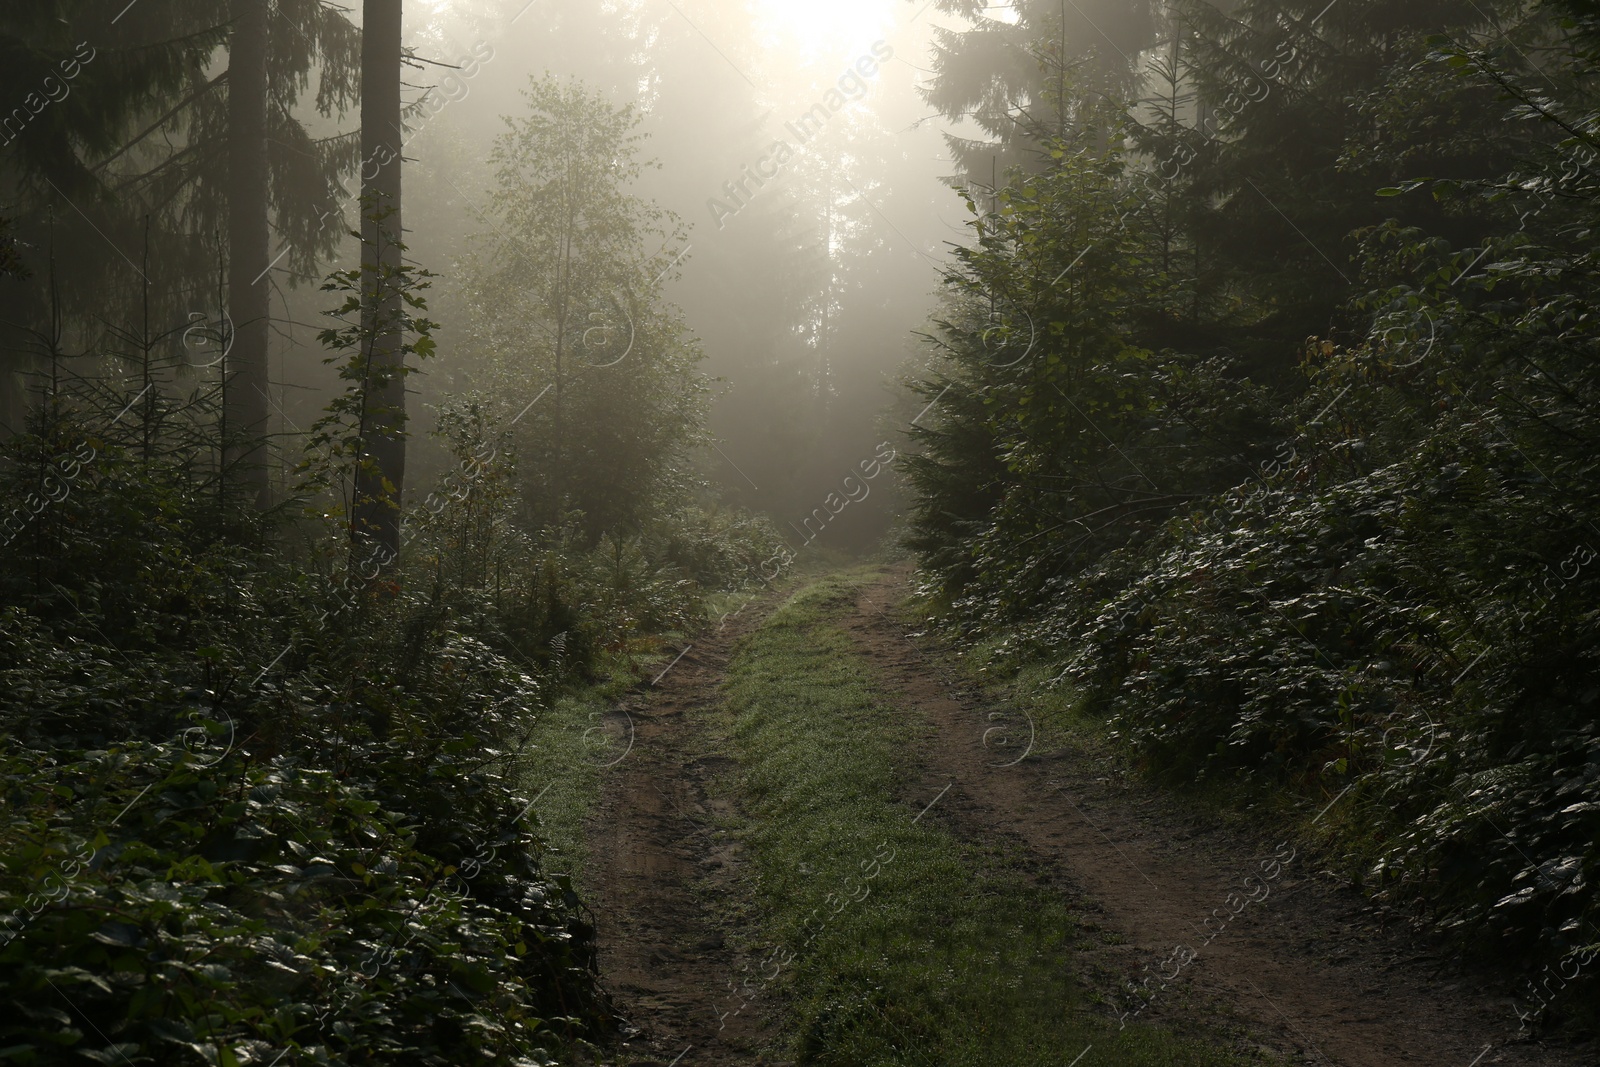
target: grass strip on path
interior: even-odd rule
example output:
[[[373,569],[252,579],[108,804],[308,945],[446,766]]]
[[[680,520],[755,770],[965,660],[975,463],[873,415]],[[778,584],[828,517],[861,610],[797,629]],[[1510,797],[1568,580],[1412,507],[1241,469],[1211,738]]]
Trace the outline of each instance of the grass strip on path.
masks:
[[[788,1054],[807,1065],[1051,1065],[1134,1065],[1231,1065],[1247,1062],[1148,1025],[1118,1025],[1089,1011],[1071,971],[1078,926],[1059,893],[1032,883],[999,843],[964,841],[940,827],[937,788],[925,788],[918,770],[917,737],[930,727],[915,710],[893,707],[880,693],[846,633],[835,625],[876,573],[858,570],[817,582],[796,595],[742,644],[729,670],[725,719],[720,725],[735,761],[744,841],[763,941],[760,964],[726,990],[711,991],[719,1013],[738,1011],[757,996],[785,1003]]]

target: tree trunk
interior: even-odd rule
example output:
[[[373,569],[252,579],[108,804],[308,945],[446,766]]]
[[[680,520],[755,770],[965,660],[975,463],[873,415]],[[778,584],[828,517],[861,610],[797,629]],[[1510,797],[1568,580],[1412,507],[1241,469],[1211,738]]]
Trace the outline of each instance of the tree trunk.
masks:
[[[229,312],[233,327],[230,349],[222,367],[227,379],[224,424],[231,439],[224,444],[224,470],[252,491],[261,507],[270,503],[267,456],[263,443],[268,430],[269,382],[270,288],[265,275],[268,268],[267,85],[268,0],[231,0],[232,31],[229,48],[229,204],[228,227],[229,267]]]
[[[384,274],[401,266],[401,251],[395,244],[401,237],[401,129],[402,0],[363,0],[361,120],[363,199],[363,262],[367,267],[364,285],[363,325],[370,344],[369,379],[373,384],[363,442],[365,456],[357,471],[353,520],[357,542],[388,562],[398,555],[405,468],[404,428],[406,419],[403,337],[399,327],[401,300],[398,289],[384,282]],[[385,213],[380,223],[372,217],[374,212]]]

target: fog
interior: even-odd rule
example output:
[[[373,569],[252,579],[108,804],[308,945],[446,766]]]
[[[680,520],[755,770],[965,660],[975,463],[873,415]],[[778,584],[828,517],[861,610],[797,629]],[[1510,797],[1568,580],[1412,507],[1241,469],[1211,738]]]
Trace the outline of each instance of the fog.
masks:
[[[1259,1067],[1263,1063],[1594,1066],[1600,1023],[1600,540],[1600,3],[1577,0],[0,0],[0,1004],[0,1061],[254,1067],[363,1064]]]
[[[408,4],[405,40],[422,65],[407,70],[409,100],[429,99],[405,142],[408,257],[443,275],[433,283],[440,358],[411,382],[422,406],[478,385],[469,361],[456,358],[464,311],[451,264],[476,241],[505,241],[485,219],[494,186],[489,154],[532,77],[572,78],[643,115],[641,157],[655,161],[634,190],[682,220],[687,238],[668,249],[675,262],[664,290],[704,352],[703,371],[719,380],[708,426],[714,441],[695,458],[724,503],[769,514],[800,543],[799,524],[901,420],[916,415],[909,398],[893,387],[906,361],[925,358],[915,335],[934,309],[943,242],[957,240],[964,207],[941,178],[952,170],[940,131],[949,128],[918,95],[935,29],[961,20],[893,0],[804,8],[775,3],[648,2],[586,5],[540,0],[532,4]],[[307,325],[283,330],[281,416],[289,426],[309,426],[321,401],[317,391],[290,387],[318,382],[320,367],[311,329],[324,297],[306,289],[283,292],[288,318]],[[826,545],[859,552],[881,539],[895,509],[887,481],[830,525]],[[594,320],[592,328],[627,330],[627,323]],[[436,449],[418,462],[443,463]],[[353,238],[340,255],[354,257]]]

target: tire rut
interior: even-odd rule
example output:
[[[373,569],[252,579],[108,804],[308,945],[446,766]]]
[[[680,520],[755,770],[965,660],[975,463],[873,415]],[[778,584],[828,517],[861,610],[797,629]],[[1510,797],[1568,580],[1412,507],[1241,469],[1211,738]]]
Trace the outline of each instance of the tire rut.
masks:
[[[923,712],[931,727],[920,754],[926,790],[954,783],[936,817],[965,837],[999,837],[1025,849],[1050,884],[1062,885],[1091,914],[1084,932],[1103,935],[1074,962],[1084,980],[1141,1021],[1157,1022],[1183,1034],[1231,1032],[1237,1051],[1266,1050],[1297,1062],[1335,1067],[1468,1067],[1593,1064],[1595,1055],[1519,1039],[1508,978],[1464,968],[1433,940],[1416,935],[1314,869],[1314,858],[1302,851],[1264,874],[1261,863],[1274,855],[1274,842],[1250,840],[1180,810],[1175,799],[1126,780],[1082,751],[1017,759],[1020,749],[999,746],[1027,735],[1020,713],[989,704],[951,685],[894,616],[907,591],[904,571],[864,589],[845,626],[893,699]],[[1127,982],[1158,970],[1171,984],[1137,1000],[1124,991]],[[1259,880],[1246,898],[1227,896],[1252,874]],[[1178,945],[1198,952],[1191,961],[1173,953]]]
[[[730,761],[708,750],[699,723],[715,708],[734,642],[758,623],[760,611],[752,610],[729,620],[725,630],[699,635],[655,681],[623,707],[632,721],[632,748],[610,771],[589,829],[600,969],[624,1026],[619,1063],[645,1067],[653,1064],[697,1067],[765,1063],[759,1052],[774,1030],[758,1004],[719,1020],[742,960],[717,916],[736,912],[740,901],[738,846],[715,827],[728,805],[709,791],[710,780]]]

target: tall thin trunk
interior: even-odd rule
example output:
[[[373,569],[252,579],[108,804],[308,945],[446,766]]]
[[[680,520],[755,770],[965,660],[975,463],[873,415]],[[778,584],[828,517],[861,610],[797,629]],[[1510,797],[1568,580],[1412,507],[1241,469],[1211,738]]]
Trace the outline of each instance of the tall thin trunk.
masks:
[[[225,249],[219,232],[216,236],[217,264],[218,268],[216,293],[218,321],[216,339],[220,350],[218,402],[219,413],[218,434],[217,506],[219,516],[225,510],[229,489],[229,483],[226,446],[229,439],[228,400],[229,366],[228,362],[233,340],[231,327],[227,316],[229,292]]]
[[[260,507],[270,503],[267,457],[263,442],[268,430],[269,399],[268,344],[270,333],[270,290],[265,276],[269,262],[267,151],[267,70],[268,0],[231,0],[232,31],[229,54],[229,311],[233,324],[233,347],[223,367],[231,380],[225,392],[225,423],[232,437],[223,462],[238,471],[232,480],[252,490]]]
[[[829,428],[830,408],[830,374],[831,308],[832,292],[835,270],[834,247],[835,225],[834,215],[835,205],[831,176],[824,175],[824,251],[825,275],[820,318],[817,324],[813,400],[816,426]]]
[[[1065,122],[1066,118],[1065,95],[1067,52],[1066,2],[1063,0],[1060,6],[1060,45],[1057,57],[1057,94],[1056,107],[1058,115],[1057,140],[1065,142]]]
[[[572,305],[575,298],[574,276],[577,244],[576,236],[579,205],[575,187],[574,165],[581,133],[569,124],[563,127],[562,138],[563,167],[562,198],[564,212],[557,256],[555,288],[554,405],[553,428],[554,447],[552,489],[556,518],[560,517],[568,507],[568,450],[565,401],[568,369],[572,362],[566,348],[567,328],[574,315]]]
[[[403,137],[401,123],[402,0],[363,0],[361,119],[364,209],[362,226],[364,262],[373,257],[364,285],[363,324],[372,343],[370,368],[376,383],[368,402],[370,433],[364,434],[365,460],[357,469],[353,515],[357,540],[391,561],[398,554],[406,456],[404,434],[406,415],[403,338],[400,328],[401,300],[398,288],[382,282],[381,273],[401,267],[401,251],[395,243],[402,236],[401,155]],[[373,211],[388,212],[381,222],[370,217]]]
[[[142,421],[142,462],[148,467],[153,458],[156,431],[157,395],[154,389],[154,355],[155,343],[151,331],[149,263],[151,218],[147,213],[145,220],[141,275],[142,308],[140,340],[142,390],[141,394],[144,398],[144,409]]]
[[[554,474],[553,485],[557,520],[567,508],[565,468],[566,458],[564,395],[565,391],[565,341],[569,307],[569,282],[572,268],[573,236],[576,209],[572,181],[571,145],[569,140],[563,178],[564,223],[556,272],[556,322],[554,356]],[[570,139],[571,133],[569,129],[565,135]]]

